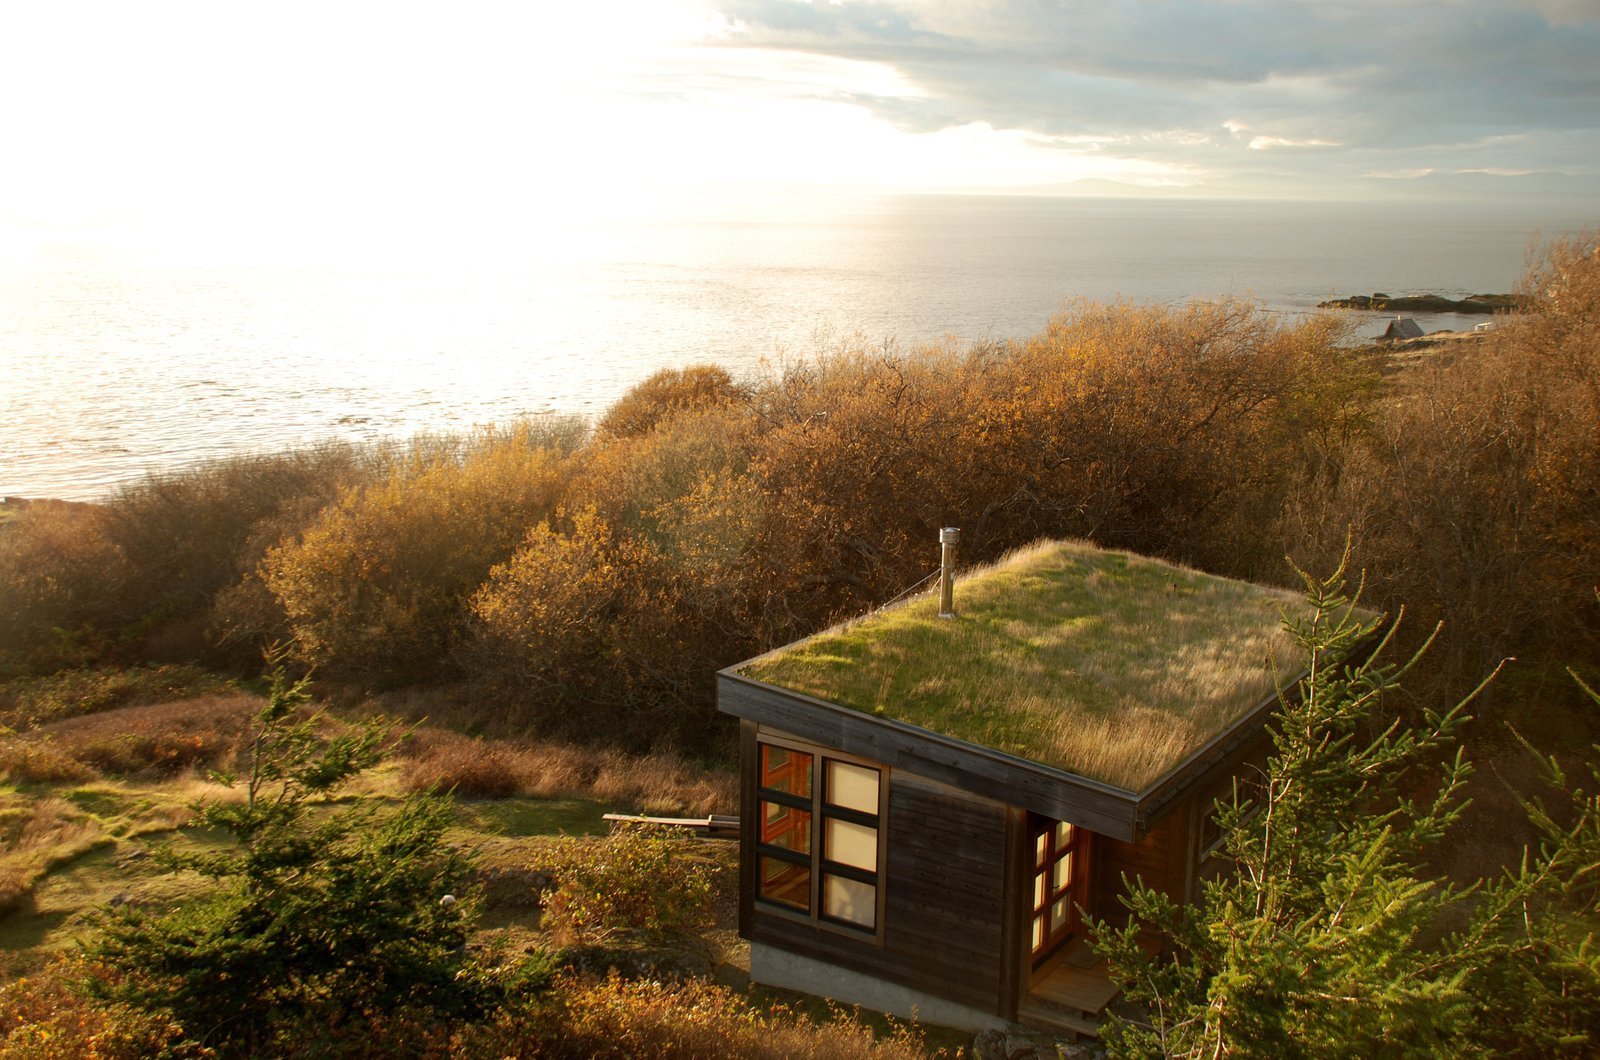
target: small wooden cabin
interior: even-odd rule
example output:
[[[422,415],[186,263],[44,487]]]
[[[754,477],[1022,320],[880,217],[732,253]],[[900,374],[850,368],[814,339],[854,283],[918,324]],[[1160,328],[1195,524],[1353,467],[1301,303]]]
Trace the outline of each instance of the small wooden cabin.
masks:
[[[720,672],[718,708],[741,719],[740,931],[751,944],[751,979],[941,1024],[979,1029],[1021,1022],[1089,1032],[1116,991],[1084,943],[1083,911],[1115,923],[1122,914],[1123,878],[1136,876],[1182,901],[1192,894],[1220,837],[1210,817],[1214,801],[1266,754],[1265,725],[1277,706],[1275,676],[1297,659],[1281,616],[1305,606],[1298,596],[1075,542],[1036,545],[956,582],[953,617],[941,617],[937,593],[916,597]]]

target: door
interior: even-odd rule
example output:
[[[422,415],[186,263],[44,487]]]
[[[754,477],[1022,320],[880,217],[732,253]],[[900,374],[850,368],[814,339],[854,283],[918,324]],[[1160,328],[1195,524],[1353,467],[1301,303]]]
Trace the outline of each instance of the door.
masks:
[[[1036,968],[1081,933],[1080,905],[1084,904],[1086,892],[1088,843],[1088,832],[1069,823],[1030,814],[1028,850],[1032,858],[1029,889],[1031,904],[1029,935],[1032,967]]]

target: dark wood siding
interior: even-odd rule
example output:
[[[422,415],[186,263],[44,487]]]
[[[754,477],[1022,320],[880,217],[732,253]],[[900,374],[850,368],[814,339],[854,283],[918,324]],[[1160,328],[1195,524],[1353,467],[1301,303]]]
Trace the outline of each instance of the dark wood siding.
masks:
[[[1094,874],[1090,912],[1114,926],[1126,924],[1126,910],[1119,899],[1126,894],[1123,876],[1140,878],[1147,886],[1163,891],[1179,902],[1187,900],[1192,875],[1190,835],[1191,815],[1186,812],[1170,812],[1135,842],[1128,842],[1101,836],[1096,838],[1094,850]]]
[[[890,773],[883,943],[798,920],[755,906],[751,939],[993,1013],[1001,1008],[1008,814],[1004,806],[901,771]]]

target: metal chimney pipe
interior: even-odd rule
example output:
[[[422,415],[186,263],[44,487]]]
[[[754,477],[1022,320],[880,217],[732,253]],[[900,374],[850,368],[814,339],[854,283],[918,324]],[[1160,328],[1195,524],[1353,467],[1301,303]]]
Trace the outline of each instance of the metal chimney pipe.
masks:
[[[941,559],[940,579],[941,601],[938,618],[954,618],[953,601],[953,583],[956,547],[959,543],[961,532],[959,528],[948,527],[940,529]]]

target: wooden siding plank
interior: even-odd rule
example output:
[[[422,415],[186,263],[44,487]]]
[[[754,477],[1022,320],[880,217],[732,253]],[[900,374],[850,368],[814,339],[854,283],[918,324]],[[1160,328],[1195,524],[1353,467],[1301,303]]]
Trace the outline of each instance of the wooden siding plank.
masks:
[[[756,890],[756,866],[755,852],[758,823],[757,798],[759,755],[757,740],[759,726],[754,721],[740,720],[740,772],[739,903],[738,931],[741,938],[751,939],[753,909]]]

